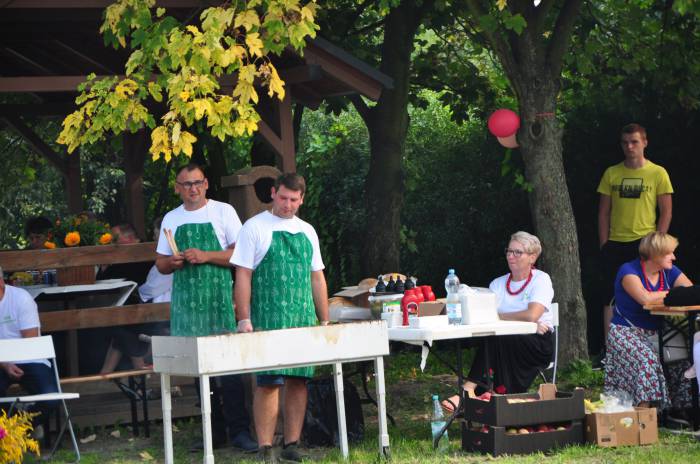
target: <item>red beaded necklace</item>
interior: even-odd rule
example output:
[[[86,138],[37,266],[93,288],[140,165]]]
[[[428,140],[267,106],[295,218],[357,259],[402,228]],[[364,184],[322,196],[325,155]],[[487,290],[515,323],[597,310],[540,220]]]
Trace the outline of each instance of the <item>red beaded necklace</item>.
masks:
[[[532,268],[531,270],[530,268],[530,272],[528,277],[524,284],[518,290],[514,291],[510,290],[510,286],[512,279],[512,271],[509,275],[507,279],[506,286],[507,293],[512,296],[514,296],[520,294],[527,286],[531,281],[533,276]]]
[[[660,291],[664,291],[665,287],[664,277],[664,273],[660,270],[658,271],[659,275],[659,285],[657,289],[653,290],[650,283],[647,278],[644,261],[640,260],[641,267],[642,273],[642,279],[643,285],[646,290],[650,292]]]

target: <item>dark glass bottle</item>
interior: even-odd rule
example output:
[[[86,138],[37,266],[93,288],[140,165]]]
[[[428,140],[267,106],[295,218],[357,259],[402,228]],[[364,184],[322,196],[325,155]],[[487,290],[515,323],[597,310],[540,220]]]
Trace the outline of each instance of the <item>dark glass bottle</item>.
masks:
[[[393,292],[395,291],[396,283],[393,278],[391,275],[389,281],[386,286],[386,291],[389,292]]]
[[[397,293],[404,293],[405,289],[405,285],[403,281],[402,281],[400,277],[397,277],[397,279],[394,292],[395,291]]]
[[[375,288],[376,293],[382,293],[386,292],[386,285],[381,275],[378,277],[378,281]]]

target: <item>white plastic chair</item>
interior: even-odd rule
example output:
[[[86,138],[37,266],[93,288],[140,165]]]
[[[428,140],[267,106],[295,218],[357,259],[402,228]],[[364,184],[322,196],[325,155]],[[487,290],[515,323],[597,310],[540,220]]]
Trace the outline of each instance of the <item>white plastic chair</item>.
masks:
[[[553,302],[550,307],[550,310],[552,314],[552,318],[553,332],[555,340],[554,353],[554,360],[542,371],[539,372],[545,382],[547,381],[544,371],[552,369],[552,379],[551,383],[556,384],[557,369],[558,363],[558,338],[559,316],[559,312],[558,303]]]
[[[57,388],[57,392],[44,394],[0,397],[0,403],[11,403],[8,414],[12,413],[15,407],[20,404],[50,401],[60,401],[63,407],[65,418],[49,456],[50,457],[54,454],[67,427],[70,433],[77,461],[80,461],[80,455],[69,412],[65,400],[80,398],[78,393],[63,393],[56,365],[54,345],[51,336],[42,336],[16,339],[0,339],[0,362],[18,362],[39,359],[48,359],[53,367]]]

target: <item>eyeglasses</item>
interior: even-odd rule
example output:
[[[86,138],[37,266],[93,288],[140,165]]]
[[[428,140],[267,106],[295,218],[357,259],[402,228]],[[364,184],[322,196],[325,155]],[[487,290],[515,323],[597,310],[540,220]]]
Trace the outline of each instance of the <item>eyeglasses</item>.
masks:
[[[505,248],[504,252],[506,256],[506,257],[511,254],[516,258],[520,258],[523,254],[530,254],[525,251],[521,250]]]
[[[205,180],[203,178],[202,180],[192,181],[178,182],[176,181],[177,184],[185,188],[186,189],[190,189],[194,187],[199,188],[204,184]]]

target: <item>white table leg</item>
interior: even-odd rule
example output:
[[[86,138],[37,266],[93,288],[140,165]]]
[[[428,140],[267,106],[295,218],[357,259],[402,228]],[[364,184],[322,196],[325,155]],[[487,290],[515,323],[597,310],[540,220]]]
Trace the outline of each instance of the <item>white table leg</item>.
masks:
[[[202,417],[203,439],[204,456],[203,460],[204,464],[213,464],[214,460],[212,440],[211,421],[211,397],[209,377],[208,375],[201,375],[200,380],[201,405]]]
[[[172,409],[171,398],[170,375],[166,374],[161,374],[161,394],[162,414],[163,426],[164,442],[165,464],[173,464],[173,452],[172,429]]]
[[[338,422],[338,426],[341,452],[344,458],[347,459],[349,455],[349,451],[347,435],[346,418],[344,400],[344,388],[342,368],[342,363],[334,363],[334,383],[336,394],[336,402]]]
[[[390,457],[390,448],[388,431],[387,427],[386,406],[384,372],[383,357],[379,356],[375,358],[375,371],[376,393],[376,399],[378,407],[379,450],[380,456],[388,458]]]

